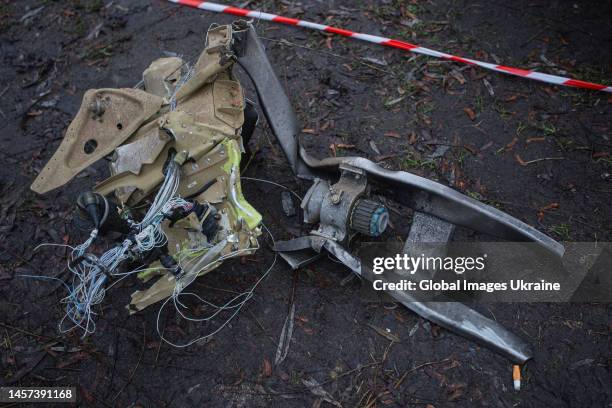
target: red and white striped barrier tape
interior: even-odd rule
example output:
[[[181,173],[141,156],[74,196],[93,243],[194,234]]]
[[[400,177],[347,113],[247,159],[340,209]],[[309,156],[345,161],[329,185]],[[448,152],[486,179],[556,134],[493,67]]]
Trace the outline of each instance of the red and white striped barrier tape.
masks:
[[[552,84],[608,92],[612,92],[612,86],[608,86],[544,73],[494,64],[448,54],[402,41],[352,31],[302,20],[251,10],[213,3],[208,1],[186,0],[169,0],[171,2],[208,11],[258,19],[289,25],[302,27],[331,33],[364,41],[404,50],[433,57],[482,67],[486,69]]]

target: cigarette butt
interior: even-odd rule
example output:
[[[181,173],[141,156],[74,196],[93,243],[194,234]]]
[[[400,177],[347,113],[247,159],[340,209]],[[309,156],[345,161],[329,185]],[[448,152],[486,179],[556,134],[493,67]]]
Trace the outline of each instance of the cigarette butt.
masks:
[[[517,365],[513,365],[513,376],[514,390],[519,391],[521,387],[521,376],[520,367]]]

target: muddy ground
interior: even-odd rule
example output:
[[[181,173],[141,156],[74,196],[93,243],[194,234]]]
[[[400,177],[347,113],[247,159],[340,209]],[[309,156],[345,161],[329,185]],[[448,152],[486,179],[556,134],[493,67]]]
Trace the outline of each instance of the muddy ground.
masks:
[[[104,162],[83,173],[67,186],[40,197],[29,190],[30,183],[56,149],[87,88],[133,86],[150,61],[171,52],[193,59],[203,46],[205,32],[212,22],[229,23],[232,18],[179,7],[163,1],[42,0],[0,1],[0,161],[0,317],[1,383],[20,385],[75,385],[81,406],[159,407],[212,406],[242,407],[364,406],[472,407],[612,407],[612,307],[593,304],[482,304],[480,309],[532,343],[536,356],[524,369],[523,390],[512,391],[510,363],[502,357],[428,323],[400,307],[363,301],[358,282],[339,285],[349,272],[328,259],[296,274],[280,262],[239,316],[219,334],[190,348],[175,349],[160,341],[156,331],[157,307],[129,317],[124,306],[139,283],[126,280],[106,294],[95,334],[82,341],[77,335],[58,335],[60,284],[21,278],[23,274],[64,277],[64,249],[32,251],[41,242],[75,243],[84,238],[69,222],[75,196],[106,175]],[[503,210],[560,240],[610,241],[612,237],[612,99],[605,94],[546,85],[306,31],[259,22],[258,31],[302,121],[304,144],[314,156],[363,155],[394,169],[402,169],[432,178]],[[482,1],[252,1],[250,7],[401,39],[466,56],[612,84],[612,2]],[[252,284],[273,259],[267,247],[250,260],[226,262],[221,269],[197,282],[194,291],[217,301]],[[278,147],[262,120],[250,145],[255,154],[244,175],[285,183],[303,194],[308,185],[293,178]],[[279,190],[269,185],[244,181],[245,192],[278,239],[299,233],[300,223],[281,214]],[[161,329],[178,342],[205,334],[212,327],[180,321],[170,312],[162,314]],[[279,336],[292,300],[295,306],[295,328],[286,361],[273,365]],[[401,342],[393,343],[371,327],[388,328]],[[304,384],[320,383],[325,393]]]

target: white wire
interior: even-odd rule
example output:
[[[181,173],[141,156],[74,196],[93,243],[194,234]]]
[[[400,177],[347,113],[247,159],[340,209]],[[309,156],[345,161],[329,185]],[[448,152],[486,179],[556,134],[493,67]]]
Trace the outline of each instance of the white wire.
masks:
[[[77,258],[83,255],[86,251],[91,245],[96,238],[98,234],[98,229],[93,229],[90,234],[90,237],[84,242],[73,249],[73,258]]]
[[[169,100],[169,107],[170,111],[175,111],[177,104],[176,97],[178,92],[187,81],[194,75],[195,71],[194,66],[189,66],[189,63],[184,63],[187,68],[186,74],[182,75]]]
[[[263,179],[248,177],[241,177],[241,180],[257,181],[277,186],[278,187],[282,188],[288,191],[292,194],[301,202],[303,201],[302,197],[295,192],[289,188],[281,184],[271,181]]]
[[[255,290],[259,285],[270,273],[276,264],[277,260],[277,253],[274,251],[274,260],[268,268],[249,290],[241,293],[232,298],[223,305],[219,306],[202,298],[196,294],[190,292],[186,293],[182,292],[176,293],[166,299],[159,309],[156,322],[156,329],[161,339],[165,342],[174,347],[181,348],[187,347],[193,344],[211,337],[219,332],[233,320],[235,316],[239,313],[248,300],[252,298]],[[197,322],[210,321],[220,313],[224,311],[233,310],[233,312],[217,329],[210,333],[191,340],[187,343],[179,344],[173,342],[164,337],[163,333],[160,329],[160,320],[162,312],[170,300],[172,300],[176,309],[180,316],[189,321]],[[193,296],[207,305],[212,307],[217,310],[206,318],[192,318],[185,315],[179,307],[186,308],[180,301],[180,296]],[[258,247],[231,252],[223,257],[219,258],[200,269],[202,270],[214,263],[230,257],[235,257],[238,253],[255,251]],[[275,244],[275,240],[272,234],[265,224],[261,223],[262,226],[271,238],[273,245]],[[240,303],[234,303],[240,299]]]
[[[47,243],[42,243],[33,249],[33,252],[37,252],[41,247],[47,246],[51,246],[60,247],[69,248],[74,251],[75,247],[65,244]]]
[[[157,218],[161,216],[162,217],[161,212],[164,206],[176,195],[180,181],[180,168],[179,164],[172,160],[168,164],[166,171],[166,176],[162,184],[157,193],[153,203],[145,215],[140,223],[133,223],[132,225],[139,230],[141,230],[152,223]]]
[[[68,261],[68,269],[72,275],[71,286],[67,285],[68,293],[60,302],[66,304],[65,313],[59,323],[59,332],[65,333],[79,327],[83,332],[82,338],[94,332],[96,327],[94,319],[95,313],[92,309],[103,301],[106,291],[115,285],[118,281],[113,282],[106,290],[105,286],[110,275],[120,277],[119,281],[128,276],[142,271],[141,267],[131,271],[123,272],[116,272],[121,263],[137,254],[145,253],[155,248],[166,244],[167,238],[161,226],[165,216],[172,213],[178,207],[186,208],[192,204],[179,197],[175,197],[180,180],[180,167],[177,162],[171,161],[168,166],[165,178],[157,194],[151,207],[141,222],[131,224],[138,232],[134,235],[133,240],[127,239],[120,244],[108,250],[99,257],[86,252],[97,236],[98,232],[95,228],[87,240],[74,248],[68,245],[52,244],[40,244],[36,249],[44,245],[61,246],[71,248],[71,255]]]

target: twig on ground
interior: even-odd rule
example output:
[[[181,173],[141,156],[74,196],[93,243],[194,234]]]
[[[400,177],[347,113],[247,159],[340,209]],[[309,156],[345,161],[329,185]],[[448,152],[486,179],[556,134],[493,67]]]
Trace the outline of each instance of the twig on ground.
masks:
[[[562,157],[548,157],[525,161],[520,157],[518,153],[514,155],[517,161],[518,161],[521,166],[527,166],[527,165],[543,161],[554,160],[563,160],[566,158]]]

